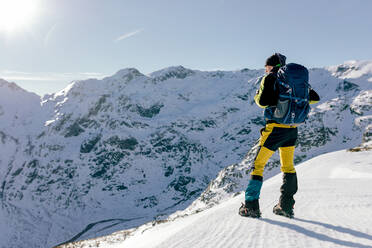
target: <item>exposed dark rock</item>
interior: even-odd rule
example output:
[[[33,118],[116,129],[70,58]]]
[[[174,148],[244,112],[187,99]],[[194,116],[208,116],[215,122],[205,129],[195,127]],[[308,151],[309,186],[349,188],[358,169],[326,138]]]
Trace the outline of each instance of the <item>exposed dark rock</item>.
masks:
[[[182,194],[186,194],[188,190],[186,186],[191,183],[194,183],[196,179],[188,176],[179,176],[170,183],[169,186],[170,187],[174,188],[175,190],[184,193]]]
[[[124,139],[121,139],[117,136],[113,136],[103,143],[118,147],[119,149],[126,150],[135,150],[135,149],[138,144],[138,140],[132,137]]]
[[[183,79],[196,73],[193,70],[187,69],[182,66],[176,66],[178,67],[169,68],[167,72],[163,73],[161,76],[157,76],[157,77],[153,79],[156,81],[164,81],[171,78]]]
[[[152,118],[160,113],[161,108],[165,105],[161,104],[154,104],[149,108],[145,108],[139,105],[136,105],[136,112],[138,112],[140,116],[150,118]]]
[[[347,92],[352,90],[356,90],[360,87],[358,85],[353,83],[346,80],[342,80],[344,81],[340,82],[336,90],[338,92],[342,91]]]
[[[95,146],[99,141],[101,139],[101,135],[97,135],[99,136],[93,137],[92,139],[85,141],[82,145],[81,143],[80,152],[83,153],[88,153],[92,151]]]
[[[148,196],[150,197],[146,197],[138,200],[137,202],[137,206],[142,206],[144,208],[149,208],[147,207],[151,208],[155,206],[159,203],[157,198],[154,196]]]
[[[69,138],[67,137],[77,136],[85,131],[84,130],[84,129],[80,127],[81,126],[77,123],[79,122],[76,122],[74,123],[66,129],[66,135],[65,133],[64,137]]]
[[[100,97],[98,101],[95,105],[94,107],[89,110],[88,117],[95,116],[101,111],[105,111],[107,108],[108,107],[104,108],[104,103],[106,103],[106,99],[110,96],[108,95],[104,95]]]

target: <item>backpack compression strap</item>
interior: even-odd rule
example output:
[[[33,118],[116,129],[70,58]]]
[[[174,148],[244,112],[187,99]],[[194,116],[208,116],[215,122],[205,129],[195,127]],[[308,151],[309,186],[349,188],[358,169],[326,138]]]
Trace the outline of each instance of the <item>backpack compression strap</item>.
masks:
[[[292,96],[292,92],[293,92],[292,88],[287,84],[279,80],[277,80],[278,83],[288,89],[287,92],[288,93],[290,94],[288,95],[279,94],[279,96],[284,98],[293,99],[296,101],[294,102],[303,102],[301,101],[307,102],[310,100],[302,98]]]

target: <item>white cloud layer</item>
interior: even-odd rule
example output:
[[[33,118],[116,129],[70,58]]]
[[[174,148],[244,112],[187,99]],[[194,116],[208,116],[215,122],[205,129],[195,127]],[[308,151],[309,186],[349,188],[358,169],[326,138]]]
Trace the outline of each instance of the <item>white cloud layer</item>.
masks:
[[[13,80],[36,81],[63,81],[80,80],[90,78],[98,78],[100,79],[108,75],[106,75],[98,72],[74,72],[72,73],[68,72],[64,73],[48,72],[35,72],[33,73],[29,72],[25,72],[10,70],[2,70],[4,71],[0,71],[0,78],[4,78],[6,80]]]

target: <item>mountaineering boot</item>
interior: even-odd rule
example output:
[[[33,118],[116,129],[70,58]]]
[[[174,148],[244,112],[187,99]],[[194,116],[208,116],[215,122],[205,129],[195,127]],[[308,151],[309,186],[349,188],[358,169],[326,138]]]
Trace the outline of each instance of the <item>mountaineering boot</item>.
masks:
[[[298,188],[297,181],[297,177],[296,173],[284,173],[283,178],[283,184],[281,187],[281,195],[279,201],[279,202],[275,207],[274,205],[273,212],[274,214],[281,215],[286,217],[293,218],[294,216],[293,208],[294,208],[295,201],[293,197],[295,193],[296,193]]]
[[[277,215],[286,216],[284,217],[293,218],[294,216],[294,214],[293,209],[287,210],[282,209],[279,204],[276,204],[273,209],[273,213]]]
[[[239,209],[239,214],[244,217],[259,218],[261,217],[261,213],[259,209],[259,202],[258,200],[259,199],[248,202],[242,203],[242,205]]]

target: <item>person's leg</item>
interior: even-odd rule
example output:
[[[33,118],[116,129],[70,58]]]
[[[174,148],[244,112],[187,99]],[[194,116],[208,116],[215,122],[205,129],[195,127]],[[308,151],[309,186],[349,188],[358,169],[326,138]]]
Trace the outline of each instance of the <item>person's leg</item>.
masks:
[[[294,196],[298,189],[297,176],[293,161],[294,159],[295,144],[297,137],[297,129],[295,130],[288,130],[289,132],[288,136],[290,137],[286,143],[285,141],[285,145],[290,145],[288,146],[280,147],[279,150],[281,166],[281,170],[283,173],[283,183],[280,189],[281,193],[280,197],[279,202],[274,208],[274,213],[280,214],[284,215],[288,217],[293,217],[293,208],[295,203]]]
[[[245,216],[256,217],[260,217],[259,204],[259,198],[263,180],[263,176],[264,168],[267,162],[274,152],[263,145],[267,139],[270,139],[270,135],[272,131],[272,128],[266,126],[266,129],[261,130],[260,145],[255,158],[253,162],[253,170],[251,173],[251,178],[246,189],[245,196],[245,208],[240,208],[246,212],[240,214]]]
[[[280,189],[281,193],[280,199],[279,200],[279,204],[281,208],[285,211],[290,213],[293,212],[294,205],[295,203],[294,196],[296,193],[298,189],[297,174],[295,173],[284,173],[283,176],[283,183]]]
[[[274,153],[275,151],[271,150],[265,146],[264,147],[265,143],[270,142],[273,138],[273,134],[272,136],[273,129],[272,125],[266,125],[266,127],[259,132],[261,133],[260,140],[260,146],[258,150],[255,158],[253,162],[253,170],[251,173],[251,179],[247,187],[245,195],[245,199],[246,203],[252,201],[256,200],[258,201],[262,185],[264,168],[269,159]]]
[[[270,124],[269,124],[264,127],[266,128],[261,129],[260,134],[259,149],[258,149],[254,159],[252,168],[253,168],[252,172],[251,173],[252,177],[255,176],[261,177],[263,176],[264,168],[266,164],[269,159],[274,153],[276,149],[272,147],[272,143],[276,142],[275,135],[275,133],[273,133],[274,127]]]
[[[281,192],[279,203],[281,207],[284,211],[292,211],[295,201],[293,197],[297,191],[298,187],[296,170],[295,170],[293,161],[295,146],[291,146],[289,147],[283,147],[279,148],[281,165],[281,169],[283,173],[283,183],[280,190]]]
[[[290,146],[286,147],[280,147],[279,150],[280,159],[281,167],[281,171],[284,173],[296,173],[296,171],[294,167],[294,156],[295,146]]]
[[[240,209],[240,214],[243,216],[247,216],[257,218],[261,216],[259,204],[260,193],[263,181],[263,175],[264,167],[268,160],[274,152],[270,150],[265,147],[260,147],[255,160],[254,161],[254,168],[251,174],[251,178],[246,189],[245,196],[245,204]]]
[[[270,158],[275,152],[263,146],[261,146],[253,163],[253,170],[251,173],[252,176],[256,176],[261,177],[263,176],[264,168],[266,164]]]

